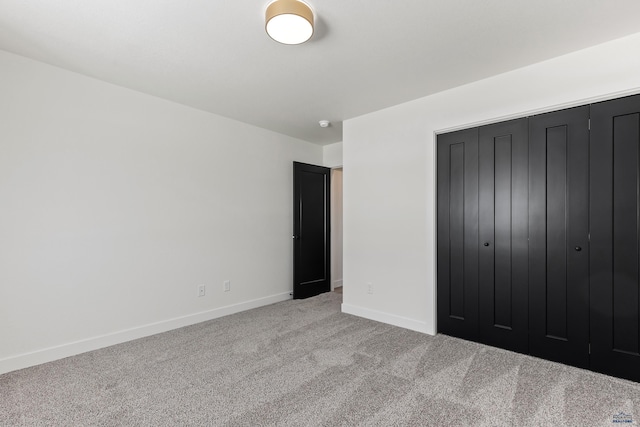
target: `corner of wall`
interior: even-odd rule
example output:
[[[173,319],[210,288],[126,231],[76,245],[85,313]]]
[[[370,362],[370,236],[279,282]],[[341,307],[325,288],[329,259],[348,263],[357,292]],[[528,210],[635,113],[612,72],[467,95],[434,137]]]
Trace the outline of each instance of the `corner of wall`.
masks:
[[[323,147],[323,163],[325,167],[335,168],[343,166],[343,142],[338,142],[333,144],[327,145]]]

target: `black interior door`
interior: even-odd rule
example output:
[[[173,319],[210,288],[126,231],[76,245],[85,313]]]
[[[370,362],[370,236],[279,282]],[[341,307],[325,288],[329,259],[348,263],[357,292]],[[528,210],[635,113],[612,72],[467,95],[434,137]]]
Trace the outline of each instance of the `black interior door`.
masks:
[[[640,172],[640,95],[594,104],[591,108],[590,214],[591,218],[590,266],[591,270],[590,296],[591,304],[591,369],[640,382],[640,341],[639,334],[640,316],[639,263],[640,219]]]
[[[294,162],[293,166],[294,172],[294,228],[293,232],[294,252],[294,273],[293,298],[298,299],[311,297],[330,290],[330,168]]]
[[[531,117],[529,121],[529,170],[530,174],[529,207],[529,231],[530,278],[529,285],[530,309],[529,343],[532,355],[585,368],[589,367],[589,247],[588,243],[589,223],[588,211],[589,207],[589,106],[585,106]]]
[[[437,139],[438,170],[437,203],[438,207],[437,240],[438,253],[437,268],[438,330],[443,333],[471,340],[478,340],[478,151],[478,129],[472,129],[440,135]]]
[[[527,118],[500,123],[479,128],[479,283],[479,320],[481,341],[491,345],[526,353],[528,348],[528,225],[528,149]]]

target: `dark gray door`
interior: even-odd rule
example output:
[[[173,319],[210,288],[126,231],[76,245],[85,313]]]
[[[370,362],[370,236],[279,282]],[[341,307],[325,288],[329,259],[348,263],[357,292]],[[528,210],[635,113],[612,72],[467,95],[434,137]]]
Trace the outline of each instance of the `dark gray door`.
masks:
[[[294,252],[294,275],[293,296],[296,299],[311,297],[330,290],[330,168],[294,162],[293,166],[294,172],[294,228],[293,232]]]
[[[438,330],[443,333],[471,340],[478,340],[478,175],[478,128],[440,135],[437,139],[437,173],[438,177],[437,192],[437,234],[437,245],[438,251],[437,268]]]
[[[528,346],[528,234],[528,149],[527,118],[485,126],[479,128],[479,263],[479,320],[481,342],[526,354]]]
[[[529,148],[530,182],[529,187],[530,323],[529,332],[530,354],[540,357],[584,368],[589,367],[589,246],[588,242],[589,224],[589,132],[588,128],[589,106],[585,106],[536,116],[529,119]]]
[[[591,247],[590,254],[591,281],[590,285],[591,315],[591,368],[609,374],[640,381],[640,293],[639,284],[640,264],[639,260],[640,224],[640,95],[591,105],[590,184]]]
[[[437,139],[437,252],[438,330],[444,333],[625,378],[640,381],[640,95],[624,98],[502,123],[440,135]]]

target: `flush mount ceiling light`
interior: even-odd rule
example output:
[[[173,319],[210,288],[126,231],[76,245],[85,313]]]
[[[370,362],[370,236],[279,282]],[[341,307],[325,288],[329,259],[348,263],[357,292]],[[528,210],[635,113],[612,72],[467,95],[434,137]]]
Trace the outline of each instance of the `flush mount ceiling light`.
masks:
[[[276,41],[285,44],[293,45],[303,43],[310,39],[314,31],[314,19],[313,12],[307,4],[298,0],[276,0],[269,4],[266,10],[265,25],[266,31],[269,36]]]

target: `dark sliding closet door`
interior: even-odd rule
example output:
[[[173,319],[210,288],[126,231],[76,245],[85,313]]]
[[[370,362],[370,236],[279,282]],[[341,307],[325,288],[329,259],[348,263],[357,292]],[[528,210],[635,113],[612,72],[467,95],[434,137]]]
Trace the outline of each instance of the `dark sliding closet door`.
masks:
[[[438,180],[437,189],[438,215],[437,233],[438,259],[437,268],[438,330],[443,333],[471,340],[478,340],[478,129],[472,129],[438,136],[437,143],[438,167]]]
[[[532,355],[585,368],[589,367],[589,246],[588,242],[589,224],[589,186],[589,132],[588,128],[589,106],[585,106],[531,117],[529,121],[529,219],[530,241],[529,245],[530,267],[529,285],[530,307],[529,344]]]
[[[528,300],[527,296],[528,270],[527,214],[528,204],[528,149],[527,118],[480,127],[479,130],[479,265],[479,312],[480,340],[488,344],[520,352],[528,352]]]
[[[591,210],[591,249],[590,253],[591,279],[591,368],[604,373],[640,381],[640,292],[639,288],[640,256],[639,244],[640,240],[640,95],[594,104],[591,108],[591,159],[590,166]]]

